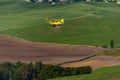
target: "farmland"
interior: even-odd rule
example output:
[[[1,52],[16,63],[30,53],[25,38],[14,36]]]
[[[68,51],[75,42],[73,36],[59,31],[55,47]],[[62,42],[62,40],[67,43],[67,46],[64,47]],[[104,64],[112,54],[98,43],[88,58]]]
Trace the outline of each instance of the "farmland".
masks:
[[[15,62],[19,61],[27,63],[32,62],[41,61],[46,64],[59,64],[67,62],[74,62],[61,65],[59,66],[68,67],[91,66],[93,70],[94,70],[92,74],[89,75],[75,76],[66,77],[53,79],[54,80],[89,80],[108,80],[118,80],[119,78],[120,70],[120,57],[120,50],[118,49],[113,49],[109,49],[111,40],[114,40],[115,46],[115,48],[116,48],[120,47],[120,36],[119,38],[120,30],[120,5],[119,5],[115,3],[93,2],[75,2],[68,4],[61,4],[51,5],[48,3],[39,3],[35,4],[27,2],[23,0],[0,0],[0,63],[3,62],[9,61],[11,62]],[[59,26],[55,28],[49,25],[48,21],[54,19],[62,19],[60,18],[65,18],[65,23],[61,26]],[[103,48],[100,46],[106,46],[109,48]],[[90,56],[94,56],[95,57],[86,58]],[[112,67],[107,67],[105,66],[114,66]],[[106,67],[105,68],[100,68],[102,67]],[[95,54],[100,53],[97,55]],[[117,66],[114,65],[119,65]]]
[[[84,2],[68,4],[56,5],[53,6],[47,3],[43,3],[33,4],[25,2],[21,0],[20,1],[16,0],[10,0],[12,1],[6,0],[0,0],[0,35],[4,35],[11,36],[15,38],[18,38],[36,42],[58,43],[64,44],[85,45],[93,45],[100,46],[107,45],[109,48],[109,44],[110,40],[114,40],[115,42],[115,46],[118,47],[119,47],[120,43],[119,37],[118,36],[120,28],[120,22],[119,24],[120,18],[120,14],[119,8],[120,10],[120,5],[118,5],[114,3],[107,3],[109,4],[103,3],[94,3],[96,2],[88,3]],[[49,26],[48,21],[51,19],[61,19],[59,18],[64,18],[65,20],[65,24],[63,25],[58,29],[52,28],[54,27]]]
[[[120,49],[112,49],[108,50],[104,52],[98,54],[98,55],[105,56],[112,56],[117,58],[120,59]]]
[[[21,61],[27,63],[32,62],[41,61],[46,64],[56,64],[63,63],[67,61],[72,61],[76,60],[92,55],[94,55],[99,52],[99,53],[104,51],[107,49],[92,47],[82,46],[70,45],[56,44],[52,44],[40,43],[27,41],[18,39],[14,39],[9,37],[0,37],[0,63],[2,62],[11,61],[9,62],[14,62]]]

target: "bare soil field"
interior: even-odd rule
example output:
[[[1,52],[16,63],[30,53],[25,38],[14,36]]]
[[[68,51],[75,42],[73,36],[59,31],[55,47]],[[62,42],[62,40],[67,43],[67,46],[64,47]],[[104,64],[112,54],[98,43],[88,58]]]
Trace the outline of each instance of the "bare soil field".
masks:
[[[95,56],[97,57],[93,57],[84,61],[77,62],[65,64],[61,66],[68,67],[73,67],[86,66],[90,66],[94,69],[96,69],[102,67],[111,66],[120,65],[120,60],[116,59],[115,57],[105,56]]]
[[[33,42],[17,39],[14,39],[10,37],[1,36],[0,39],[0,62],[7,62],[5,61],[14,62],[18,61],[27,62],[25,63],[29,62],[42,61],[43,63],[50,64],[50,63],[53,64],[57,64],[62,63],[67,61],[71,61],[80,59],[84,57],[96,54],[96,53],[105,51],[105,49],[97,47],[91,46],[84,46],[72,45],[52,44]]]

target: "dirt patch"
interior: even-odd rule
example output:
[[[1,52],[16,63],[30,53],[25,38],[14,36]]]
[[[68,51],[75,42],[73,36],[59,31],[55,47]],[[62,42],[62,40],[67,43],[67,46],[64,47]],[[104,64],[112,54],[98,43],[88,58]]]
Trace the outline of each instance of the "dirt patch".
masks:
[[[74,63],[63,65],[66,67],[73,67],[86,66],[90,66],[99,67],[97,66],[101,67],[99,66],[104,66],[109,64],[111,64],[105,61],[95,60],[89,60],[91,61],[79,62]]]
[[[9,62],[14,62],[19,61],[26,62],[43,61],[45,63],[49,63],[56,64],[66,62],[66,61],[77,60],[84,57],[91,55],[93,55],[99,52],[105,51],[105,49],[101,48],[92,47],[82,46],[70,45],[54,44],[48,44],[44,43],[32,42],[16,39],[14,39],[10,37],[2,37],[4,36],[0,37],[0,62],[11,61]]]

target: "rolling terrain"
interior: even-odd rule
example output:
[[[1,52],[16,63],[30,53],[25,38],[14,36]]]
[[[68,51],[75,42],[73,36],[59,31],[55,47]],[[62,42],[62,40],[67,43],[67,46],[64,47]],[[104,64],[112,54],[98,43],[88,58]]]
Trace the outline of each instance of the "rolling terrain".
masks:
[[[0,37],[0,62],[15,62],[19,61],[27,63],[32,62],[42,61],[43,63],[48,64],[58,64],[63,63],[67,61],[71,61],[78,60],[85,57],[92,55],[95,55],[96,53],[105,51],[107,49],[92,47],[93,46],[86,47],[88,46],[81,46],[71,45],[55,44],[51,44],[41,43],[26,41],[24,40],[14,39],[10,37],[2,37],[4,36]]]
[[[8,62],[6,61],[14,62],[21,61],[27,63],[32,62],[41,61],[46,64],[58,64],[64,67],[72,67],[87,66],[91,66],[93,70],[94,69],[101,68],[101,67],[108,66],[118,65],[120,64],[120,60],[119,60],[113,56],[110,57],[110,55],[97,55],[97,53],[104,53],[109,52],[109,50],[104,48],[92,46],[73,45],[61,44],[55,44],[49,43],[49,44],[37,42],[34,42],[23,40],[11,38],[12,37],[1,36],[0,39],[0,62]],[[118,53],[120,52],[119,50],[115,52]],[[93,57],[91,57],[88,56],[92,56]],[[86,57],[90,57],[89,58],[88,58]],[[119,54],[118,55],[119,57]],[[97,56],[94,56],[95,55]]]
[[[114,50],[112,51],[117,54],[113,55],[112,56],[113,53],[107,49],[99,47],[100,46],[104,46],[105,44],[108,48],[110,44],[111,39],[115,41],[115,47],[119,47],[120,45],[120,36],[119,38],[120,30],[120,5],[113,3],[93,2],[85,3],[87,2],[82,2],[67,4],[63,4],[51,5],[48,3],[39,3],[35,4],[26,2],[23,0],[0,0],[0,62],[7,62],[5,61],[15,62],[20,61],[28,63],[29,62],[41,61],[46,64],[60,64],[66,62],[72,61],[75,63],[69,63],[61,65],[62,66],[67,67],[90,66],[94,69],[98,69],[94,71],[91,75],[76,76],[54,79],[55,80],[74,80],[72,79],[79,80],[94,80],[108,80],[119,80],[119,76],[120,72],[119,73],[120,66],[111,67],[107,68],[101,68],[102,67],[109,66],[118,65],[120,64],[119,55],[119,50],[115,52]],[[57,26],[60,28],[55,28],[49,25],[48,21],[52,19],[60,19],[62,18],[66,19],[65,20],[65,24],[61,26]],[[98,53],[102,53],[94,57],[81,61],[79,60],[90,56],[95,55]]]
[[[69,4],[60,4],[54,5],[54,6],[47,3],[42,3],[34,4],[26,2],[22,0],[4,0],[0,0],[0,35],[6,35],[32,41],[39,42],[55,43],[81,45],[93,45],[100,46],[107,45],[109,48],[109,44],[110,40],[114,40],[115,42],[115,46],[118,47],[119,47],[120,43],[119,37],[118,37],[120,33],[120,22],[119,24],[120,18],[119,19],[120,16],[120,5],[118,5],[114,3],[110,3],[106,4],[107,3],[102,3],[90,2],[92,3],[81,2]],[[63,25],[58,29],[51,27],[48,23],[49,20],[54,19],[60,19],[63,18],[65,19],[65,24]]]

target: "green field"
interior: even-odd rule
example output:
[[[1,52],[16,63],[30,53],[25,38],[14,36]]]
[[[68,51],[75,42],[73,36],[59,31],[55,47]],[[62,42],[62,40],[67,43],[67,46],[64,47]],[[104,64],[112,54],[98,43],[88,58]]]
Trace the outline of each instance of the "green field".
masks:
[[[42,42],[55,43],[84,45],[98,45],[96,46],[108,45],[109,47],[110,40],[114,40],[115,42],[115,47],[119,47],[120,45],[120,36],[119,38],[120,30],[120,5],[118,5],[114,3],[110,3],[106,4],[107,3],[102,3],[90,2],[92,3],[81,2],[69,4],[60,4],[54,5],[54,6],[47,3],[40,3],[36,4],[28,3],[23,0],[0,0],[0,35],[5,35],[32,41]],[[53,19],[61,19],[59,18],[64,18],[65,20],[65,24],[61,26],[61,28],[60,29],[56,29],[50,26],[49,27],[48,20]]]
[[[112,67],[107,67],[103,68],[93,71],[93,73],[88,75],[74,76],[65,77],[53,79],[49,79],[52,80],[120,80],[120,66],[114,66]]]

